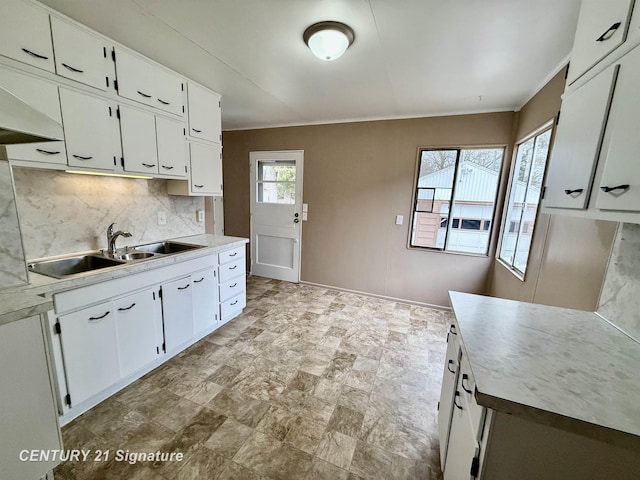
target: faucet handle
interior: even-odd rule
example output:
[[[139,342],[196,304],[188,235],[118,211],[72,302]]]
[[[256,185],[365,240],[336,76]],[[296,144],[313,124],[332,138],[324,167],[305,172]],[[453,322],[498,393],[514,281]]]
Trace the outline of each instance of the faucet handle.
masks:
[[[110,235],[113,231],[113,226],[117,223],[115,222],[114,222],[110,224],[107,229],[107,231]]]

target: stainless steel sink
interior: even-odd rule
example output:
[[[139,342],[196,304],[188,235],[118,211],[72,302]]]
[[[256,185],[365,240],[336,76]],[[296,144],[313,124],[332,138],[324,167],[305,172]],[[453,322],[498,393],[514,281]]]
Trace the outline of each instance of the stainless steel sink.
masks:
[[[29,263],[28,267],[30,271],[59,279],[85,272],[93,271],[123,264],[125,261],[105,257],[99,254],[84,254],[57,259],[47,260]]]
[[[174,254],[196,249],[203,248],[203,247],[199,245],[185,244],[176,242],[168,241],[159,242],[143,245],[136,246],[132,249],[135,250],[160,254]]]
[[[116,254],[115,258],[121,260],[125,261],[129,261],[147,259],[155,256],[157,254],[153,253],[144,251],[137,251],[133,250],[125,253]]]

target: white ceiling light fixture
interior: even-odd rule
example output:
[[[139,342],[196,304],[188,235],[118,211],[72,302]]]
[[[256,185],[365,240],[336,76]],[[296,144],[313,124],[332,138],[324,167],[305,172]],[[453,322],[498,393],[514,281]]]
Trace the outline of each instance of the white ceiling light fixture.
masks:
[[[324,21],[312,25],[307,28],[303,35],[304,42],[310,49],[315,56],[322,60],[329,61],[334,60],[342,56],[349,46],[353,43],[355,36],[353,29],[347,25],[339,22],[331,21]]]

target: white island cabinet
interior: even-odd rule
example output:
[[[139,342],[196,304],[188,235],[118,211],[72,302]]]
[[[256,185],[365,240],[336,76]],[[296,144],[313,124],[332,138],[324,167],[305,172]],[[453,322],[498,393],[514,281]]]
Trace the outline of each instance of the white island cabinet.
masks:
[[[490,480],[574,480],[637,479],[640,471],[640,405],[637,401],[640,390],[640,345],[592,313],[454,292],[450,292],[455,319],[450,327],[439,414],[442,467],[445,480],[485,479]]]

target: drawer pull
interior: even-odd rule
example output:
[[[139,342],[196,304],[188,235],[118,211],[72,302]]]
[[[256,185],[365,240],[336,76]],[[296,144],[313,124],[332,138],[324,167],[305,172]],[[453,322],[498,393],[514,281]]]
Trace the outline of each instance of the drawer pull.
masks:
[[[194,283],[201,283],[204,279],[204,277],[202,277],[202,278],[198,280],[194,280]]]
[[[235,283],[234,284],[229,286],[229,288],[233,288],[237,286],[237,282]]]
[[[89,160],[93,158],[92,156],[82,156],[74,154],[72,156],[77,159],[82,160]]]
[[[63,66],[69,70],[74,72],[77,73],[84,73],[84,71],[73,67],[66,64],[67,63],[62,63]]]
[[[469,379],[469,378],[467,374],[463,374],[462,376],[461,385],[464,391],[470,394],[472,394],[472,390],[468,389],[465,385],[464,381]]]
[[[126,311],[132,309],[136,304],[137,303],[133,303],[128,307],[118,308],[119,311]]]
[[[139,91],[137,91],[137,93],[145,98],[149,98],[152,96],[150,95],[149,95],[143,92]]]
[[[451,365],[454,364],[454,361],[450,359],[451,360],[448,360],[447,368],[450,372],[455,374],[456,372],[456,370],[455,369],[451,369]]]
[[[101,316],[93,317],[89,317],[89,321],[96,321],[100,320],[104,318],[108,315],[109,315],[110,311],[108,311]]]
[[[36,151],[43,154],[50,155],[54,155],[62,153],[59,151],[50,151],[38,148],[36,148]]]
[[[159,98],[157,100],[164,105],[169,105],[170,103],[171,102],[167,102]]]
[[[170,170],[174,168],[173,166],[169,166],[161,165],[163,169]]]
[[[189,288],[190,284],[185,285],[187,286],[182,287],[178,287],[178,290],[187,290],[185,289]]]
[[[608,193],[612,192],[616,190],[623,190],[625,191],[629,189],[630,185],[628,184],[622,184],[624,185],[613,186],[615,187],[603,186],[599,188],[603,191],[603,192]]]
[[[452,324],[450,327],[449,332],[455,335],[457,335],[457,329],[456,331],[455,325]]]
[[[155,164],[150,164],[142,163],[143,166],[149,168],[153,168],[157,165]]]
[[[232,257],[236,256],[238,252],[234,252],[233,254],[229,254],[230,257]]]
[[[565,194],[570,195],[577,193],[578,194],[582,193],[585,190],[581,188],[579,189],[566,189],[564,190]]]
[[[205,186],[201,184],[200,185],[196,184],[195,184],[194,183],[194,187],[198,188],[202,188]]]
[[[197,130],[199,129],[192,128],[193,131],[197,133],[201,133],[203,131],[201,130]]]
[[[463,410],[462,406],[458,405],[457,401],[456,401],[457,399],[460,395],[458,391],[456,390],[454,397],[453,404],[454,402],[454,406],[461,410]]]
[[[617,29],[621,26],[621,22],[616,22],[604,32],[601,36],[596,39],[596,41],[601,42],[605,41],[611,38]]]
[[[237,268],[237,265],[233,265],[235,266],[229,267],[229,270],[233,270]]]
[[[238,300],[236,300],[229,305],[233,306],[236,305],[238,302]]]
[[[41,55],[40,55],[25,48],[22,48],[22,52],[23,51],[32,56],[41,59],[49,59],[49,57]]]

